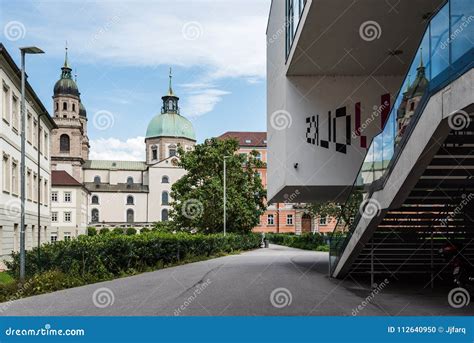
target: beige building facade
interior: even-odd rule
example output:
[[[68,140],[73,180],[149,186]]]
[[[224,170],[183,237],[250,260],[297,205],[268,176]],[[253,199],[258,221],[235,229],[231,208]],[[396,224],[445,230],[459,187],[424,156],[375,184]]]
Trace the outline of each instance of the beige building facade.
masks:
[[[20,195],[21,168],[20,164],[21,156],[21,88],[20,70],[2,44],[0,44],[0,78],[2,95],[0,99],[0,154],[2,161],[0,168],[0,269],[4,268],[2,261],[9,258],[12,251],[18,252],[20,245],[20,212],[21,208]],[[26,137],[25,175],[26,179],[25,210],[25,243],[26,249],[30,249],[38,245],[38,234],[41,243],[47,240],[51,229],[50,208],[49,198],[51,182],[50,160],[51,156],[50,141],[51,132],[55,125],[44,106],[39,99],[31,86],[26,82]],[[40,211],[38,216],[38,206]]]

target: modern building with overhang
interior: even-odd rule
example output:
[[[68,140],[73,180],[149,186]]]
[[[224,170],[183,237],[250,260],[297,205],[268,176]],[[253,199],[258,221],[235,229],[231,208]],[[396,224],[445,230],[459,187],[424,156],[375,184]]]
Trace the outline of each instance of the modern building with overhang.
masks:
[[[428,0],[391,2],[379,1],[284,0],[272,1],[267,30],[267,81],[268,173],[272,175],[268,180],[268,197],[270,202],[282,201],[285,195],[299,193],[298,202],[338,202],[347,209],[355,208],[352,218],[346,223],[340,218],[332,236],[330,258],[330,275],[336,278],[355,272],[370,275],[372,279],[382,274],[424,274],[433,282],[449,269],[436,251],[446,244],[456,245],[466,260],[474,261],[474,201],[474,137],[473,111],[474,103],[474,8],[471,0]]]

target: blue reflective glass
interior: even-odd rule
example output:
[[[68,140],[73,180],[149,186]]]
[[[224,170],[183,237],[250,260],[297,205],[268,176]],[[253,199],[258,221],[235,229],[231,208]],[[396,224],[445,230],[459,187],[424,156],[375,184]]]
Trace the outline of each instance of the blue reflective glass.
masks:
[[[431,40],[430,44],[431,74],[431,78],[435,77],[449,66],[449,5],[447,4],[441,9],[431,21],[430,28],[430,38]]]
[[[460,57],[474,46],[474,4],[472,0],[450,0],[451,8],[451,32],[449,36],[449,41],[451,45],[452,52],[451,58],[453,62],[460,58]]]

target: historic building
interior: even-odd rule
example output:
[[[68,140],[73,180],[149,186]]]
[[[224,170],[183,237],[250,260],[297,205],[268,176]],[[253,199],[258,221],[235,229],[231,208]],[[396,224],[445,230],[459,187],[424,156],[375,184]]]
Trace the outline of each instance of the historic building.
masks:
[[[286,194],[283,202],[269,203],[266,212],[260,216],[260,222],[252,231],[257,232],[290,233],[299,234],[313,232],[319,232],[325,234],[333,231],[337,221],[333,218],[323,218],[315,217],[309,213],[304,204],[298,203],[298,199],[299,191],[292,194]],[[247,155],[253,151],[257,152],[259,157],[264,164],[264,167],[258,170],[263,185],[266,190],[267,186],[267,132],[241,132],[229,131],[219,136],[219,139],[236,139],[239,143],[239,148],[238,153]]]
[[[0,261],[9,257],[12,251],[19,252],[20,242],[20,195],[21,125],[21,72],[4,46],[0,42],[0,78],[2,95],[0,99],[0,154],[2,161],[0,172],[1,187],[0,198]],[[26,178],[25,215],[25,249],[30,249],[38,244],[38,235],[43,243],[48,238],[51,225],[49,196],[51,179],[50,162],[50,142],[51,130],[56,127],[48,112],[29,83],[26,81],[26,152],[25,161],[26,167],[25,174]],[[4,266],[0,262],[0,269]]]
[[[145,140],[146,150],[146,161],[94,160],[89,159],[89,141],[87,135],[87,113],[81,101],[81,95],[75,81],[72,77],[66,51],[66,59],[61,71],[61,77],[54,87],[53,105],[54,109],[54,120],[59,128],[53,132],[52,168],[63,173],[57,174],[58,183],[54,182],[52,191],[53,223],[63,223],[55,226],[58,231],[52,233],[51,240],[72,237],[85,232],[88,225],[99,227],[147,227],[158,221],[167,221],[169,216],[171,186],[186,172],[178,164],[177,150],[179,145],[186,150],[193,149],[196,141],[195,133],[191,122],[180,114],[179,97],[174,94],[172,87],[172,77],[170,71],[168,92],[162,97],[161,112],[152,118],[147,128]],[[87,215],[83,217],[84,209]],[[77,230],[70,230],[75,226]]]

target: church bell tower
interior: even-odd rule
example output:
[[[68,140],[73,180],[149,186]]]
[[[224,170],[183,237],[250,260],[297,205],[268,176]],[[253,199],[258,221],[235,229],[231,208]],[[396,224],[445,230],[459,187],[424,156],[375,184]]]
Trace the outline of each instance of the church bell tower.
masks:
[[[79,182],[83,182],[82,165],[89,157],[89,141],[87,135],[87,113],[82,103],[76,81],[72,76],[72,69],[69,64],[68,57],[68,49],[66,45],[65,52],[65,60],[61,70],[61,76],[54,86],[53,105],[53,119],[58,127],[52,133],[51,161],[53,170],[65,170]]]

